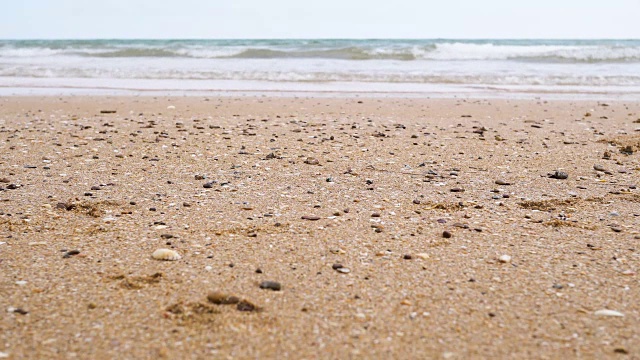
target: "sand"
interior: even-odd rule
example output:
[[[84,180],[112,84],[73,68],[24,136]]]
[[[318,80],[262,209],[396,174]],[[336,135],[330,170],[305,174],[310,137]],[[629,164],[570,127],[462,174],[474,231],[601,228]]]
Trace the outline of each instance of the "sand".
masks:
[[[640,103],[530,100],[247,98],[64,97],[7,97],[0,99],[0,271],[0,357],[13,359],[278,358],[640,358],[640,246],[640,123]],[[181,258],[175,261],[154,260],[151,255],[160,248],[176,251]],[[556,171],[567,173],[568,179],[550,178]]]

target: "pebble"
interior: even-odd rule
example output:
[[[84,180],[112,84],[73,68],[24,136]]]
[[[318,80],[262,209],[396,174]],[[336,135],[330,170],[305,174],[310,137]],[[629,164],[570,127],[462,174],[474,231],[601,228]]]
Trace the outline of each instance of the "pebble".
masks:
[[[497,259],[502,263],[509,263],[511,260],[512,259],[511,256],[507,255],[502,255]]]
[[[350,273],[350,269],[345,267],[342,264],[336,263],[332,265],[332,268],[337,271],[341,273]]]
[[[80,254],[80,251],[78,250],[69,250],[71,251],[67,251],[63,256],[63,258],[71,258],[69,257],[74,256]]]
[[[613,310],[606,309],[602,309],[594,312],[594,315],[599,316],[619,317],[625,317],[623,316],[625,315],[620,312]]]
[[[499,179],[495,181],[495,184],[499,185],[503,185],[505,186],[510,185],[512,184],[508,182],[500,179]]]
[[[158,260],[171,261],[175,261],[181,259],[181,257],[176,251],[162,248],[157,250],[153,252],[152,257],[154,259]]]
[[[604,172],[605,170],[604,166],[600,164],[595,164],[593,167],[594,170]]]
[[[305,220],[316,221],[320,219],[320,217],[316,216],[305,216],[307,215],[301,217],[301,219]]]
[[[314,165],[319,165],[319,160],[315,158],[311,157],[308,157],[304,162],[305,164]]]
[[[248,312],[257,311],[259,310],[259,307],[258,307],[252,303],[246,300],[241,300],[243,301],[238,302],[236,307],[238,311]]]
[[[466,191],[462,188],[456,187],[449,190],[452,192],[462,192]]]
[[[213,186],[213,182],[208,182],[204,184],[203,183],[203,188],[212,188]]]
[[[566,179],[568,178],[568,174],[565,172],[560,171],[556,171],[548,177],[558,179]]]
[[[228,294],[216,291],[209,293],[207,296],[208,301],[214,304],[220,305],[237,304],[241,301],[240,300],[239,298],[233,295]]]
[[[259,284],[261,289],[267,289],[275,291],[280,291],[281,289],[281,285],[279,282],[271,281],[264,281]]]
[[[442,237],[445,238],[450,238],[452,237],[452,233],[448,231],[444,231],[442,234]]]

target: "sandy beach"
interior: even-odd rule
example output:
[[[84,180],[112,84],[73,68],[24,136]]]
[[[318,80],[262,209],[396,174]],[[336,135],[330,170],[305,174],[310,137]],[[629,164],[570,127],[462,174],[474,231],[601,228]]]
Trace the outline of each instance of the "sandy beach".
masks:
[[[176,97],[48,97],[0,97],[0,359],[56,359],[355,358],[417,359],[530,358],[640,358],[640,189],[640,102],[364,98]],[[152,258],[157,249],[173,250],[180,258],[171,262]]]

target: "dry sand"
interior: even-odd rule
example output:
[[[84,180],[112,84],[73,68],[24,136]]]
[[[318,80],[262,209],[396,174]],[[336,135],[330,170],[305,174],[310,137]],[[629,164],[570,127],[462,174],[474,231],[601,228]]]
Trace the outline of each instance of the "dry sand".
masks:
[[[0,99],[0,244],[0,356],[12,359],[231,358],[640,358],[640,189],[640,103],[518,100],[496,100],[229,98],[8,97]],[[214,290],[236,298],[242,304],[216,305],[206,299]],[[153,260],[152,253],[160,248],[172,249],[182,257],[176,261]],[[277,281],[282,290],[261,289],[262,281]],[[604,309],[620,312],[624,317],[597,315]],[[555,171],[566,172],[568,179],[549,178]]]

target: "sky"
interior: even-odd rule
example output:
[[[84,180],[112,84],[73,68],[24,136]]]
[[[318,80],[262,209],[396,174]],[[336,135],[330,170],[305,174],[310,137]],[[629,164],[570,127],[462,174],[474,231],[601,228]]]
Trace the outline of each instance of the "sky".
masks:
[[[435,0],[315,0],[115,0],[4,0],[0,8],[0,39],[79,39],[102,38],[211,38],[215,39],[260,38],[529,38],[556,39],[593,38],[640,39],[640,0]]]

